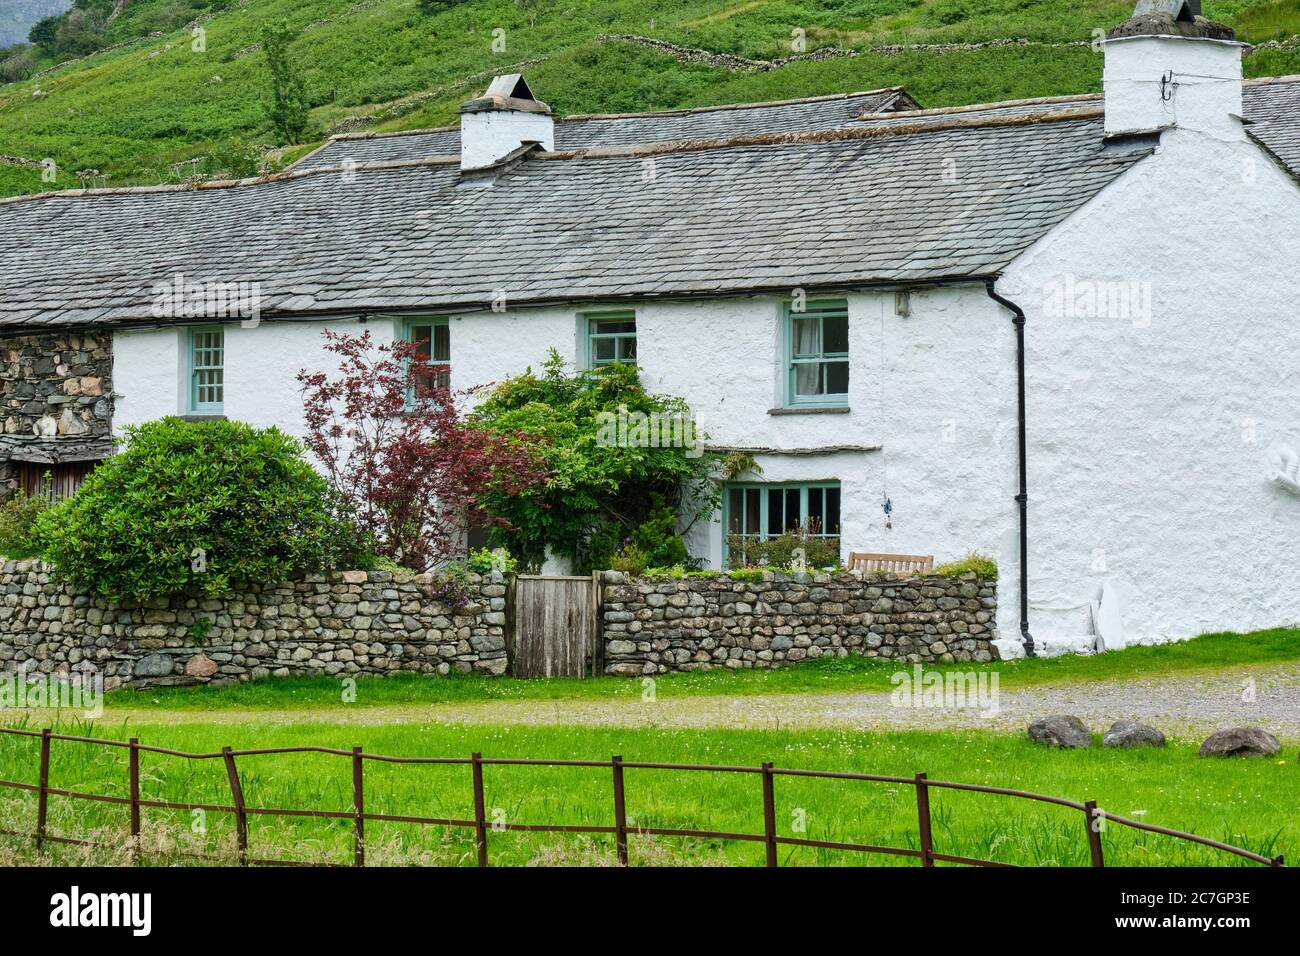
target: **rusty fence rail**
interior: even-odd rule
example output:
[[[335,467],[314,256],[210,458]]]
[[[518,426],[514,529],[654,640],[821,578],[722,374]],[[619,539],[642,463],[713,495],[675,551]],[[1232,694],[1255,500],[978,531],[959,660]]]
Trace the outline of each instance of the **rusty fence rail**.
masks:
[[[947,790],[998,795],[1050,804],[1080,812],[1092,867],[1104,867],[1101,824],[1113,824],[1206,846],[1259,864],[1283,867],[1283,856],[1271,857],[1208,838],[1107,813],[1093,801],[1082,802],[1022,790],[928,779],[924,772],[911,777],[782,768],[767,762],[758,767],[628,761],[616,755],[607,760],[565,760],[469,757],[407,757],[315,746],[234,750],[228,747],[214,753],[194,753],[141,744],[135,737],[126,742],[23,729],[0,728],[0,734],[39,738],[39,774],[37,785],[0,779],[0,787],[37,794],[37,823],[35,832],[0,830],[0,834],[33,839],[39,851],[47,843],[106,847],[101,843],[48,833],[48,798],[54,796],[129,807],[131,860],[139,863],[142,809],[156,809],[215,812],[234,815],[238,864],[242,865],[333,866],[347,865],[253,858],[249,854],[249,816],[351,820],[353,827],[353,867],[365,866],[366,821],[473,829],[478,866],[489,866],[488,832],[541,832],[613,835],[619,864],[628,865],[630,836],[661,836],[764,843],[766,867],[777,867],[779,846],[794,846],[910,857],[929,868],[937,862],[996,867],[1010,864],[943,853],[934,849],[930,801],[933,790]],[[775,783],[777,777],[829,779],[912,786],[915,790],[919,847],[909,848],[782,836],[777,833]],[[633,826],[628,822],[624,773],[629,769],[758,775],[761,779],[764,830],[762,834],[692,829]],[[613,826],[509,823],[487,820],[484,775],[486,766],[523,766],[603,769],[611,773],[614,819]],[[341,811],[254,807],[246,803],[236,759],[270,755],[310,753],[347,757],[352,764],[353,808]],[[364,762],[470,766],[473,786],[473,818],[440,818],[367,812],[364,797]],[[231,805],[184,803],[145,799],[140,792],[140,759],[146,753],[194,761],[219,760],[224,764],[232,798]],[[74,791],[50,786],[51,745],[54,740],[128,749],[129,797],[120,797]],[[207,854],[179,854],[197,859],[218,860]]]

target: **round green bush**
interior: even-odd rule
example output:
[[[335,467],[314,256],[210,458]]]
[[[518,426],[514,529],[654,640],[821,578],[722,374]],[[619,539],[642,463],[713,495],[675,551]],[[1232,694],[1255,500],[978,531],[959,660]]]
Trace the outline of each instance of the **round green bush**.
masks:
[[[231,421],[188,422],[175,417],[127,429],[127,446],[90,475],[76,494],[39,516],[32,536],[42,557],[56,566],[58,573],[110,599],[143,601],[192,589],[216,595],[249,583],[268,584],[281,582],[295,572],[322,570],[356,562],[365,551],[359,535],[334,503],[326,480],[302,457],[302,445],[275,428],[261,429]]]

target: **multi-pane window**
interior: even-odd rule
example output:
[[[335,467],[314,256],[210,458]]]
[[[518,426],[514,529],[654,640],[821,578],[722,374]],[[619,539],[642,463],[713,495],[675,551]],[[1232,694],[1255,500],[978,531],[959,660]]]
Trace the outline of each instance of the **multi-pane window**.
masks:
[[[434,389],[446,389],[450,387],[450,334],[448,320],[445,316],[423,320],[413,320],[407,323],[406,334],[408,341],[414,343],[416,357],[422,362],[427,363],[432,367],[429,374],[420,376],[417,386],[418,393],[425,394]]]
[[[224,407],[224,330],[219,327],[189,330],[189,352],[190,382],[189,411],[201,414],[221,414]]]
[[[812,538],[838,539],[840,531],[841,491],[839,483],[793,484],[732,484],[727,487],[724,501],[726,534],[759,542],[792,531],[802,531]]]
[[[849,372],[849,348],[847,303],[844,299],[808,302],[802,311],[796,311],[791,303],[785,307],[785,331],[787,362],[787,403],[791,405],[842,405],[847,403]]]
[[[635,312],[630,311],[589,313],[584,316],[587,328],[588,367],[594,368],[603,365],[618,363],[635,364],[637,359],[636,326]]]

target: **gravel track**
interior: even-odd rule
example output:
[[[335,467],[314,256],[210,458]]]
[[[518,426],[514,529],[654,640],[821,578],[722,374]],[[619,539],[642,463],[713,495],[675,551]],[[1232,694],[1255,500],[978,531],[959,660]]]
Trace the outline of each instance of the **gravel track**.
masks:
[[[1033,717],[1059,713],[1075,714],[1097,733],[1119,718],[1148,722],[1174,737],[1199,739],[1211,730],[1238,725],[1259,726],[1286,740],[1300,740],[1300,664],[1290,663],[1166,677],[1038,685],[1000,690],[995,714],[978,708],[895,706],[889,692],[674,697],[664,692],[653,702],[630,699],[541,701],[537,700],[285,710],[155,710],[115,707],[110,695],[102,722],[143,724],[206,723],[220,724],[295,723],[374,725],[405,723],[444,723],[609,726],[676,729],[735,728],[760,729],[819,728],[1021,731]]]

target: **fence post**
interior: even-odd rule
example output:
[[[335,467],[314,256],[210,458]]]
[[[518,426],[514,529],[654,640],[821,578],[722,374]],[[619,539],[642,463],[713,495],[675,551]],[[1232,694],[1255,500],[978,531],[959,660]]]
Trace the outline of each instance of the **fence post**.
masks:
[[[236,814],[238,857],[240,866],[248,866],[247,854],[248,842],[247,817],[242,789],[239,779],[232,748],[227,746],[222,749]]]
[[[140,787],[139,742],[137,738],[130,738],[129,743],[129,787],[130,809],[130,829],[131,839],[129,853],[130,859],[133,865],[139,865],[139,849],[141,824],[140,813]]]
[[[934,867],[932,838],[931,815],[928,788],[928,777],[926,773],[918,773],[915,777],[915,787],[918,812],[919,838],[921,857],[921,863],[923,867]]]
[[[46,834],[48,809],[51,729],[47,728],[42,731],[41,738],[39,776],[37,833],[36,844],[38,852],[42,850]]]
[[[773,763],[767,762],[762,765],[762,773],[766,858],[766,867],[773,868],[778,866],[776,834]]]
[[[612,758],[617,857],[620,866],[625,866],[629,865],[624,780],[623,759],[621,755],[616,755]]]
[[[478,867],[488,867],[487,833],[485,799],[482,764],[482,754],[475,751],[472,755],[472,763],[475,811],[475,823]]]
[[[1100,819],[1098,812],[1096,800],[1085,801],[1085,808],[1088,837],[1091,859],[1091,866],[1096,867],[1104,867],[1104,863],[1099,825]]]
[[[365,867],[365,834],[362,748],[358,746],[353,748],[353,788],[354,810],[354,867]]]

